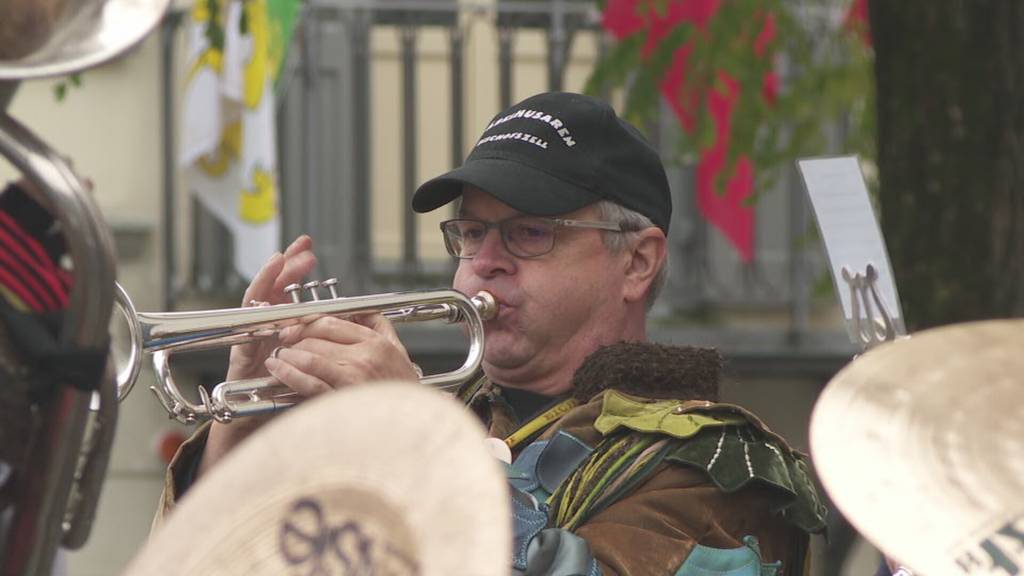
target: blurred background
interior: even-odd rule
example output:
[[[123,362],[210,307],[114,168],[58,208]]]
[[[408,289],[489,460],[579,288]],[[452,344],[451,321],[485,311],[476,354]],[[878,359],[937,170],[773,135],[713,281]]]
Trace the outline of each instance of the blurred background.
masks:
[[[793,161],[800,157],[857,153],[877,203],[910,327],[914,328],[973,318],[1022,314],[1024,303],[1022,167],[1022,9],[1011,2],[989,2],[984,9],[964,2],[831,0],[306,0],[176,0],[157,32],[127,57],[74,77],[24,82],[7,111],[68,157],[95,184],[95,197],[116,237],[119,279],[141,311],[174,311],[238,306],[249,277],[270,254],[304,232],[314,237],[320,278],[335,277],[347,295],[447,286],[454,268],[436,227],[446,211],[414,216],[407,206],[417,184],[460,163],[495,113],[524,97],[547,90],[585,91],[607,99],[645,131],[666,162],[674,199],[669,284],[652,312],[652,333],[658,342],[719,347],[728,361],[724,398],[752,409],[799,449],[808,450],[807,425],[815,398],[830,377],[860,351],[847,337],[821,242]],[[189,429],[170,421],[153,397],[138,390],[125,402],[95,530],[86,548],[67,555],[69,575],[116,574],[147,537],[168,458]],[[836,512],[830,540],[817,542],[816,574],[872,574],[878,557],[851,532]],[[428,372],[460,364],[465,350],[458,331],[411,325],[400,330],[408,349]],[[223,379],[227,351],[177,359],[178,381],[209,386]],[[0,182],[16,178],[11,167],[0,160]],[[137,387],[147,388],[154,378],[147,365]]]

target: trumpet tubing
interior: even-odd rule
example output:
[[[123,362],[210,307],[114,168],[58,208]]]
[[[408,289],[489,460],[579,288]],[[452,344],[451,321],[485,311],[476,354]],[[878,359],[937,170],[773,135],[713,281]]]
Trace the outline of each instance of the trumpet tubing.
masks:
[[[420,383],[442,388],[460,385],[476,371],[482,361],[484,336],[483,322],[496,316],[497,305],[491,293],[481,292],[471,298],[453,289],[390,293],[352,297],[336,297],[331,280],[326,282],[333,297],[321,301],[315,289],[320,283],[308,283],[315,300],[306,302],[296,301],[295,285],[285,289],[292,293],[293,303],[256,307],[168,313],[137,313],[126,292],[117,285],[117,307],[128,321],[132,350],[127,367],[118,375],[118,391],[121,398],[126,397],[139,373],[143,351],[152,355],[158,383],[151,388],[171,417],[187,424],[210,418],[227,423],[235,418],[272,412],[293,405],[299,399],[292,391],[272,377],[223,382],[210,393],[199,387],[200,403],[191,402],[182,395],[170,371],[170,357],[173,353],[209,349],[256,341],[276,335],[282,328],[311,322],[323,316],[351,317],[371,313],[379,313],[393,322],[419,322],[440,320],[449,323],[466,323],[469,337],[469,350],[462,366],[450,372],[423,376]]]

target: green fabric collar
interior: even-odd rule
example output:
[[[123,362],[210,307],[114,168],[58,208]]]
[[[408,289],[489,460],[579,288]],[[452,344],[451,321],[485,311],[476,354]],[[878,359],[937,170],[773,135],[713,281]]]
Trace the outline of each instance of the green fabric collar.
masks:
[[[722,412],[717,413],[711,412],[716,405],[705,401],[679,401],[671,400],[645,401],[613,390],[604,392],[602,411],[594,425],[597,430],[606,436],[623,427],[639,432],[665,434],[675,438],[690,438],[706,427],[719,427],[731,425],[743,425],[748,421],[743,416]]]
[[[776,509],[779,514],[806,532],[813,533],[821,532],[825,525],[825,508],[817,496],[804,456],[792,448],[780,437],[771,431],[758,419],[744,409],[735,405],[698,401],[645,400],[615,391],[605,391],[601,412],[594,427],[606,437],[622,429],[645,434],[656,434],[676,439],[665,457],[665,461],[700,469],[723,491],[730,494],[754,482],[774,487],[780,496]]]

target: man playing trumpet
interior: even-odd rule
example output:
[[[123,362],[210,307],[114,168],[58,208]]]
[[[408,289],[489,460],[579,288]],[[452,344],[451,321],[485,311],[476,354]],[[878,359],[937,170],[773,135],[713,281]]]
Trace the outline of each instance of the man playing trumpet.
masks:
[[[500,305],[496,317],[487,322],[483,374],[458,391],[495,437],[504,440],[512,455],[508,473],[515,514],[514,570],[529,574],[676,575],[699,574],[802,574],[807,558],[809,534],[823,529],[823,512],[800,456],[752,415],[738,407],[717,403],[720,357],[712,350],[647,343],[646,313],[665,280],[671,201],[665,172],[654,149],[604,102],[577,94],[552,93],[533,96],[495,117],[461,167],[423,184],[414,195],[413,208],[421,213],[458,201],[458,215],[441,226],[447,250],[459,260],[453,287],[470,295],[486,289]],[[278,343],[237,346],[232,350],[228,380],[271,375],[303,397],[378,379],[417,379],[417,372],[390,324],[378,315],[350,321],[328,316],[281,332]],[[204,428],[180,450],[169,470],[164,508],[264,421],[253,418]],[[267,262],[245,293],[245,301],[284,302],[282,289],[312,271],[316,262],[309,237],[302,237]]]

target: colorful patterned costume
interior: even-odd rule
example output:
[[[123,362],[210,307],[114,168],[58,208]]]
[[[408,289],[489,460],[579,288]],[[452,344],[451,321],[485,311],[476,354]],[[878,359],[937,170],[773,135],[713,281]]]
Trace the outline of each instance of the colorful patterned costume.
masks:
[[[575,374],[573,398],[552,399],[554,406],[522,427],[500,389],[481,376],[458,393],[480,417],[492,435],[513,444],[514,462],[508,469],[516,531],[513,565],[518,574],[556,576],[712,576],[800,575],[806,572],[809,534],[823,531],[825,510],[814,489],[803,457],[744,408],[703,399],[716,398],[720,356],[713,350],[623,342],[594,352]],[[202,430],[181,449],[169,469],[162,513],[172,508],[175,495],[189,481],[190,471],[201,455],[206,433]],[[524,438],[516,430],[537,428]]]

